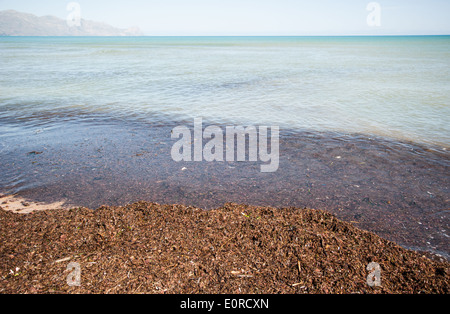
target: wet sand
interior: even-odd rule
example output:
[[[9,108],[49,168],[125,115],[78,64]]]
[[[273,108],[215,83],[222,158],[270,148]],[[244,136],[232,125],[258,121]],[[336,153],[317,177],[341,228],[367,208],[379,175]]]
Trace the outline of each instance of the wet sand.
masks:
[[[260,173],[260,162],[173,162],[170,151],[175,141],[170,138],[172,128],[190,121],[154,122],[113,120],[93,118],[57,125],[22,128],[20,137],[3,138],[0,193],[17,196],[29,202],[63,203],[68,207],[80,206],[97,209],[100,205],[121,206],[143,200],[165,204],[180,204],[208,209],[218,208],[229,202],[259,206],[317,208],[331,212],[341,219],[396,243],[406,248],[435,253],[445,258],[449,258],[450,248],[448,242],[450,154],[441,147],[432,147],[355,134],[346,134],[327,132],[318,133],[299,130],[281,130],[280,147],[280,166],[276,173]],[[204,127],[211,125],[204,120]]]
[[[65,202],[45,203],[35,202],[31,201],[31,202],[23,198],[14,195],[4,196],[0,196],[0,206],[3,210],[15,213],[25,214],[29,214],[35,212],[48,210],[59,209],[70,209],[69,206],[65,206]]]

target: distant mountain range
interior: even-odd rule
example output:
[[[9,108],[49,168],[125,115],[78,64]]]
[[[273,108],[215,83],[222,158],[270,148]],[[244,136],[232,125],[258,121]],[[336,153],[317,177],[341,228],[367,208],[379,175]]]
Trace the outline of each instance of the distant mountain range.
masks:
[[[32,14],[18,12],[11,9],[6,11],[0,11],[0,36],[140,36],[142,34],[139,28],[119,29],[106,24],[82,19],[81,20],[80,26],[69,26],[67,21],[53,16],[47,16],[39,17]]]

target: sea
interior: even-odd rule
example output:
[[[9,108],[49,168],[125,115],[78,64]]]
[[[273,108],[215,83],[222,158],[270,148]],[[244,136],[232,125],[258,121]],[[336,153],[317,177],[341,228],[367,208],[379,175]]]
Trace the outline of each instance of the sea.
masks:
[[[342,218],[412,249],[434,252],[448,258],[450,251],[448,237],[450,198],[450,36],[364,36],[322,37],[0,37],[0,194],[15,194],[40,201],[64,201],[73,206],[121,205],[141,200],[165,203],[181,203],[210,209],[231,202],[270,206],[304,206],[328,210]],[[171,131],[174,127],[193,123],[195,118],[202,118],[206,125],[278,126],[281,130],[280,167],[276,173],[262,174],[253,162],[176,162],[170,157]]]

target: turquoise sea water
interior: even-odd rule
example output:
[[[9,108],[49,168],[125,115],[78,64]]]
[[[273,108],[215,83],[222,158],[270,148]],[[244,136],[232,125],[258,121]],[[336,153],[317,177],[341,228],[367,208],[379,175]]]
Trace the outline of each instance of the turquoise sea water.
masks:
[[[0,133],[6,134],[19,120],[21,127],[37,127],[43,123],[51,125],[62,121],[79,119],[76,112],[91,113],[104,113],[120,119],[130,117],[153,120],[173,117],[185,119],[200,117],[213,122],[240,124],[277,125],[285,129],[295,129],[379,135],[391,138],[438,145],[447,149],[450,145],[450,36],[414,36],[406,37],[102,37],[0,37]]]

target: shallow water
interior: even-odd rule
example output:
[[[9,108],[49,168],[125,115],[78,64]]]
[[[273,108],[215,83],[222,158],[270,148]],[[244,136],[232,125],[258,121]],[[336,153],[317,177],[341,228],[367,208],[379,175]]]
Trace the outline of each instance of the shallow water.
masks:
[[[115,117],[139,116],[151,120],[154,115],[164,114],[186,118],[201,117],[223,123],[278,125],[288,129],[304,129],[373,134],[448,147],[450,142],[450,36],[411,36],[407,37],[136,37],[114,38],[0,37],[0,119],[23,119],[46,112],[54,114],[62,110],[84,109],[93,112],[106,112]]]
[[[394,142],[381,138],[369,138],[363,135],[346,135],[342,133],[281,130],[280,145],[280,167],[275,173],[260,173],[261,162],[174,162],[171,157],[171,149],[176,140],[171,139],[171,129],[177,125],[190,123],[186,121],[164,121],[155,124],[140,120],[116,120],[96,116],[76,122],[68,122],[57,126],[28,129],[19,136],[3,137],[8,151],[2,153],[0,192],[19,195],[28,199],[46,202],[65,200],[69,204],[94,208],[104,205],[122,205],[142,200],[163,203],[193,205],[208,209],[217,208],[228,202],[285,207],[309,207],[331,211],[341,218],[407,247],[438,253],[448,258],[450,251],[448,237],[449,168],[450,164],[449,153],[405,142]]]

